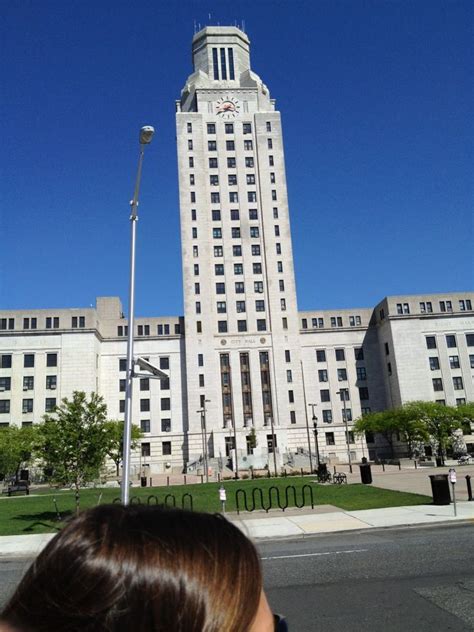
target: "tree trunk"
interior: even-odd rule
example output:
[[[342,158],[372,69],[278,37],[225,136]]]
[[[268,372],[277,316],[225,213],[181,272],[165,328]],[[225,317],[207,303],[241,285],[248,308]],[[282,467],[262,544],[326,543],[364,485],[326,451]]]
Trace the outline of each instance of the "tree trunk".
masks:
[[[80,505],[80,494],[79,487],[76,483],[75,488],[75,497],[76,511],[76,515],[79,515]]]

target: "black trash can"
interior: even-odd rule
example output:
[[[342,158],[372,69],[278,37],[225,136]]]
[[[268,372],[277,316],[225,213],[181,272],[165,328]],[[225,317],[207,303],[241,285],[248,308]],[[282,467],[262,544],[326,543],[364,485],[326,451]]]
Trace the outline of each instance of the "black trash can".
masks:
[[[372,482],[371,466],[367,463],[364,463],[359,465],[360,469],[361,481],[364,484],[371,484]]]
[[[319,475],[327,475],[327,464],[325,463],[320,463],[319,462],[317,471]]]
[[[438,474],[436,475],[430,475],[430,478],[434,505],[448,505],[451,503],[451,499],[448,478],[448,474]]]
[[[147,478],[146,476],[142,476],[141,479],[141,487],[146,487],[147,485]]]
[[[443,462],[442,457],[438,456],[436,458],[436,466],[439,467],[443,466]]]

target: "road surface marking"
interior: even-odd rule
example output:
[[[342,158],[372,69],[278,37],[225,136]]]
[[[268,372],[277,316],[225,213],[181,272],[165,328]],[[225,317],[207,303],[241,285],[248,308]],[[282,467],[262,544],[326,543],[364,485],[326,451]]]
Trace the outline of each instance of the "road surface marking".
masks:
[[[358,549],[354,550],[347,550],[337,551],[321,552],[304,554],[284,555],[280,556],[276,556],[262,557],[261,560],[269,560],[284,559],[295,558],[308,557],[323,556],[341,554],[347,554],[354,553],[367,552],[367,549]]]

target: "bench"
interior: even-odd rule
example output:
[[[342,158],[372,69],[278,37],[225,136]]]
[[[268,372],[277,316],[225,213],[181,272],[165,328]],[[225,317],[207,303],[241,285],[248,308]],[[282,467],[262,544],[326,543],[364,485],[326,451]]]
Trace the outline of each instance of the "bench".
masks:
[[[24,493],[28,496],[30,492],[29,487],[29,481],[17,481],[17,482],[9,484],[7,488],[2,490],[2,494],[6,494],[10,497],[14,493]]]
[[[419,467],[434,467],[436,466],[436,462],[434,461],[419,461],[418,464]]]
[[[333,477],[333,483],[336,484],[347,484],[347,477],[345,473],[340,472],[336,472]]]

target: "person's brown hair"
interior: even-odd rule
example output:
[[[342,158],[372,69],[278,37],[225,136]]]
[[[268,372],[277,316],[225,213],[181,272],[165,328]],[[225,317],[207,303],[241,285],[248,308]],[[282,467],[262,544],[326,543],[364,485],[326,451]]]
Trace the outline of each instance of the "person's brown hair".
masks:
[[[262,578],[258,555],[252,543],[233,525],[221,516],[156,507],[105,505],[86,511],[71,521],[48,545],[33,563],[2,613],[3,620],[17,628],[34,632],[146,632],[248,632],[257,611],[262,587]]]

